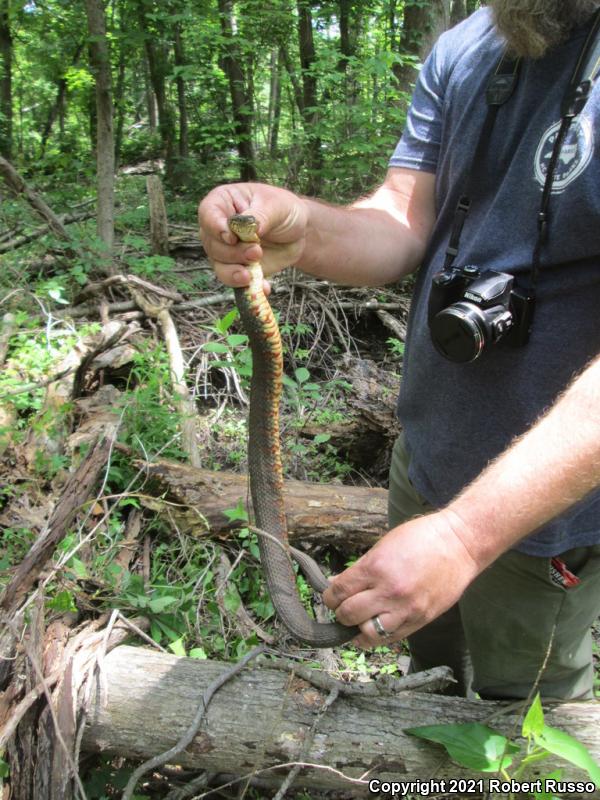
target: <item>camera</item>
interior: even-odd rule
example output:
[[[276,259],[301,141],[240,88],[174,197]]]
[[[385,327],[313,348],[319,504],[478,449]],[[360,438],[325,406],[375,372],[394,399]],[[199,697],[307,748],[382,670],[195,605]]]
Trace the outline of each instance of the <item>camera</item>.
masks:
[[[453,362],[469,362],[478,358],[487,346],[500,342],[511,347],[525,346],[529,338],[535,304],[533,291],[516,286],[514,275],[490,270],[482,271],[476,266],[468,265],[438,272],[433,276],[428,311],[428,319],[432,342],[440,354]]]

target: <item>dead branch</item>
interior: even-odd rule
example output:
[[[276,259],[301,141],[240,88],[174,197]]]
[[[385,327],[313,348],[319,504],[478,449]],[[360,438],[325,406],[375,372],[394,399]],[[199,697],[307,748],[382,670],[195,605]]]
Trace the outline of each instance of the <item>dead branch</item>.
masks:
[[[9,189],[17,196],[23,194],[28,203],[54,233],[64,240],[68,240],[69,236],[64,225],[56,214],[50,208],[39,194],[29,187],[23,178],[5,158],[0,157],[0,175],[4,180]]]
[[[34,543],[0,596],[0,610],[11,617],[34,584],[57,545],[67,533],[69,523],[88,498],[101,472],[105,466],[116,430],[116,425],[112,431],[108,431],[90,449],[75,472],[70,477],[45,529]]]
[[[370,697],[341,696],[322,718],[306,756],[303,752],[317,713],[326,701],[326,695],[305,681],[277,670],[250,668],[241,673],[214,698],[193,741],[176,758],[184,768],[251,776],[266,770],[281,769],[302,761],[302,783],[305,788],[352,790],[354,796],[368,795],[368,778],[387,780],[447,779],[483,777],[451,763],[439,746],[423,742],[403,732],[408,727],[441,723],[487,722],[493,712],[500,712],[492,726],[509,735],[515,728],[522,708],[511,705],[406,691]],[[168,749],[188,730],[203,691],[227,668],[223,664],[164,655],[139,648],[121,647],[112,651],[103,662],[107,691],[98,696],[105,701],[96,703],[84,735],[83,746],[88,751],[118,754],[122,757],[149,758]],[[600,757],[600,705],[596,703],[569,703],[546,710],[546,723],[571,733],[588,748],[594,760]],[[551,755],[544,762],[544,772],[563,767],[565,780],[583,780],[582,772]],[[600,789],[588,797],[598,800]]]
[[[372,546],[387,529],[387,491],[380,488],[328,485],[296,481],[285,481],[284,488],[287,521],[291,542],[297,547],[330,545],[346,552],[363,551]],[[147,477],[145,493],[139,498],[142,504],[158,512],[168,508],[180,529],[195,536],[206,536],[209,529],[212,536],[224,535],[236,527],[225,515],[225,510],[233,508],[246,499],[248,493],[246,476],[224,471],[215,472],[165,460],[151,462],[135,461],[136,466],[145,470]]]
[[[169,256],[169,243],[167,215],[164,194],[160,177],[157,175],[149,175],[146,180],[147,191],[149,204],[151,243],[151,250],[154,255]]]
[[[8,240],[0,243],[0,253],[8,252],[19,248],[49,233],[51,230],[56,233],[49,224],[37,227],[28,233],[19,234]],[[56,218],[62,225],[66,225],[86,220],[95,216],[95,212],[88,211],[69,215],[60,215]]]

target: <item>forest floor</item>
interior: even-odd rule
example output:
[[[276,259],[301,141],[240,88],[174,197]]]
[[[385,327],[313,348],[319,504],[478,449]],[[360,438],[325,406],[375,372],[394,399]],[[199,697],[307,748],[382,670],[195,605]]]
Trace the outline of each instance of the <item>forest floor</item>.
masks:
[[[227,512],[237,529],[225,539],[196,535],[180,528],[166,508],[152,498],[133,459],[187,461],[193,456],[203,469],[245,472],[250,359],[230,293],[217,284],[199,246],[195,225],[195,201],[170,204],[170,256],[154,256],[149,249],[146,208],[139,183],[123,191],[112,277],[100,274],[104,258],[85,222],[72,227],[73,240],[68,245],[47,235],[22,248],[6,251],[0,283],[0,441],[0,589],[9,582],[60,500],[66,482],[93,442],[116,422],[116,438],[94,499],[66,530],[41,574],[35,593],[42,602],[45,628],[60,622],[70,628],[118,609],[126,617],[145,617],[151,641],[177,655],[238,661],[267,634],[279,631],[258,567],[256,536],[250,531],[243,500]],[[282,412],[282,447],[286,478],[369,487],[385,486],[391,448],[397,429],[393,411],[400,378],[410,285],[374,291],[343,289],[290,272],[274,281],[273,301],[285,345],[286,374]],[[330,654],[327,667],[343,679],[369,680],[381,675],[402,675],[408,662],[402,645],[383,646],[368,654],[348,645]],[[81,777],[89,800],[119,797],[133,767],[125,760],[87,755],[81,760]],[[158,769],[147,777],[135,798],[175,798],[179,783],[192,777]],[[185,363],[185,383],[194,414],[192,444],[182,435],[187,417],[174,378],[173,347],[179,347]],[[359,554],[336,546],[313,554],[336,572]],[[252,785],[212,791],[210,797],[267,798],[276,793]],[[3,209],[6,242],[20,234],[23,210],[17,201]],[[333,796],[291,788],[285,796],[308,800]],[[300,575],[297,586],[308,606],[312,593]],[[251,628],[239,627],[239,606],[247,612]],[[311,664],[316,654],[297,650],[294,656]],[[175,326],[167,335],[160,305]]]

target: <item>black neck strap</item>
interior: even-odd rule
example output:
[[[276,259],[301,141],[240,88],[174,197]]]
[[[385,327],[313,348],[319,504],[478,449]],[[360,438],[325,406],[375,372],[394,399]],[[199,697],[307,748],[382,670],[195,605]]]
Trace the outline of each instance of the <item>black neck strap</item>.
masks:
[[[561,104],[561,124],[555,140],[545,179],[537,222],[537,236],[533,251],[530,272],[530,289],[534,290],[539,274],[542,250],[548,236],[549,206],[555,172],[561,150],[572,121],[584,108],[600,68],[600,8],[594,15],[593,22],[579,56]],[[483,164],[499,108],[510,99],[517,85],[520,69],[520,60],[511,58],[504,53],[486,87],[486,101],[488,109],[459,200],[456,208],[448,246],[445,255],[444,270],[450,270],[457,255],[462,231],[470,206],[476,168]]]

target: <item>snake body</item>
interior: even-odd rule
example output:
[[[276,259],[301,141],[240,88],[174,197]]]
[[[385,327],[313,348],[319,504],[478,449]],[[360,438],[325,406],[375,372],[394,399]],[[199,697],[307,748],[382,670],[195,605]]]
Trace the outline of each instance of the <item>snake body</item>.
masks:
[[[283,492],[283,474],[280,449],[279,424],[279,409],[283,370],[283,356],[280,332],[271,307],[263,290],[263,271],[259,261],[247,265],[252,279],[247,287],[235,288],[235,298],[244,330],[248,336],[253,358],[250,398],[248,453],[250,490],[257,529],[265,534],[259,536],[259,550],[268,590],[275,609],[282,623],[295,638],[308,646],[329,647],[340,645],[359,634],[359,628],[343,626],[339,623],[318,623],[308,615],[299,597],[291,557],[295,557],[310,583],[318,591],[323,591],[329,583],[312,557],[289,547]],[[242,242],[259,242],[256,219],[249,215],[235,215],[229,219],[229,227]]]

